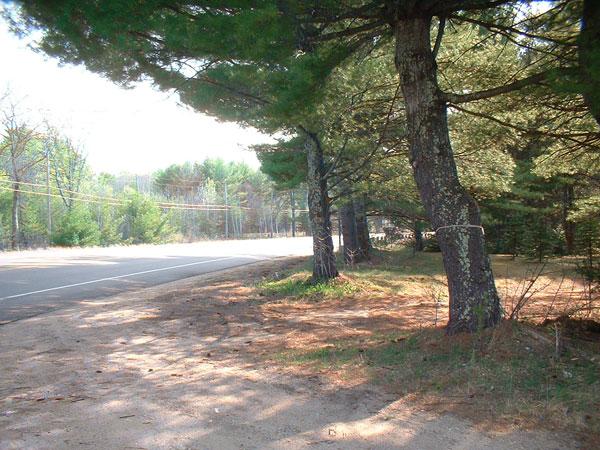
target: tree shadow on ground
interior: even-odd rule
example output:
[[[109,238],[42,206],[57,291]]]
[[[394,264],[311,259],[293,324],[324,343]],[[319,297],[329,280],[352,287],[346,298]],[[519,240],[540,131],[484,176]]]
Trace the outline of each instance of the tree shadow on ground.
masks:
[[[570,442],[545,434],[508,430],[499,439],[487,436],[455,416],[419,411],[407,402],[408,394],[390,393],[359,377],[347,384],[334,384],[319,374],[309,376],[295,375],[276,366],[272,359],[280,351],[326,343],[334,335],[338,340],[373,336],[374,329],[383,334],[411,328],[431,312],[418,305],[398,305],[398,298],[370,306],[360,301],[289,305],[256,295],[251,285],[268,274],[273,267],[265,264],[235,271],[92,302],[81,302],[76,307],[0,327],[0,390],[2,410],[0,417],[0,448],[290,448],[458,448],[463,449],[498,448],[569,448]],[[412,317],[393,313],[399,307],[412,308]]]

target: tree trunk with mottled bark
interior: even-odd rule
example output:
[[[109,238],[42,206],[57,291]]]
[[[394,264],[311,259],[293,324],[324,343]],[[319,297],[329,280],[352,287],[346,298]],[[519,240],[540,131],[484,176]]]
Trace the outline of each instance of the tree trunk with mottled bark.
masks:
[[[338,276],[333,244],[330,211],[330,203],[328,195],[326,172],[323,157],[323,151],[316,135],[307,132],[305,144],[308,166],[307,178],[308,194],[308,205],[313,241],[313,280],[328,280]]]
[[[422,222],[421,222],[417,220],[415,222],[414,220],[413,230],[415,243],[414,241],[414,253],[418,252],[422,252],[424,250],[423,231],[423,227]]]
[[[431,17],[400,18],[395,24],[395,36],[396,48],[395,61],[405,102],[410,148],[410,160],[421,199],[437,235],[448,280],[450,307],[447,333],[473,332],[481,328],[497,325],[501,318],[501,309],[488,256],[485,251],[483,230],[478,205],[460,184],[449,136],[447,118],[447,107],[441,96],[437,81],[437,69],[430,38]]]

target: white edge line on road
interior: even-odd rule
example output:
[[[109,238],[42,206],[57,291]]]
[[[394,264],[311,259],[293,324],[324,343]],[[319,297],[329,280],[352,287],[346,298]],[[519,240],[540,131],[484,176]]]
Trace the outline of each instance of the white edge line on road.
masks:
[[[195,262],[161,268],[143,271],[110,277],[103,278],[84,282],[61,286],[39,290],[26,293],[18,294],[0,298],[0,301],[46,292],[74,287],[106,281],[129,277],[132,276],[150,273],[168,270],[185,267],[204,264],[243,257],[243,258],[248,256],[240,255],[231,256],[212,260]]]

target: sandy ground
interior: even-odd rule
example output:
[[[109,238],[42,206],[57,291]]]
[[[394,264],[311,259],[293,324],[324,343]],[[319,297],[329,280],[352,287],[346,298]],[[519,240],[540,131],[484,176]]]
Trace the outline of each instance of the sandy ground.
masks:
[[[300,448],[349,449],[558,449],[577,448],[576,444],[563,435],[512,430],[490,436],[470,423],[449,414],[437,415],[368,385],[345,387],[332,385],[319,377],[294,376],[264,362],[258,355],[269,351],[268,341],[280,339],[278,327],[271,327],[258,305],[266,300],[250,298],[237,302],[230,293],[240,282],[256,279],[274,269],[272,261],[217,274],[206,275],[97,301],[82,302],[75,307],[0,326],[0,449],[250,449]]]

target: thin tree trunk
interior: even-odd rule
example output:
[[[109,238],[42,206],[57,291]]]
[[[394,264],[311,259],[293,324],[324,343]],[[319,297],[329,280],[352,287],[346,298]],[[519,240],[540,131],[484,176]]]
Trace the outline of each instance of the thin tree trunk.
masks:
[[[423,225],[420,220],[415,220],[414,222],[413,229],[415,241],[414,244],[414,253],[418,252],[422,252],[424,250],[423,233]]]
[[[228,214],[228,198],[227,185],[225,182],[224,187],[224,198],[225,208],[224,212],[225,226],[225,230],[224,235],[225,233],[225,239],[229,238],[229,229]]]
[[[290,192],[290,197],[291,213],[292,221],[291,225],[292,237],[296,237],[296,218],[295,197],[294,192],[292,189]]]
[[[19,250],[20,246],[20,220],[19,216],[20,202],[20,191],[19,193],[20,185],[16,180],[13,184],[13,189],[12,216],[12,221],[11,248],[14,250]]]
[[[366,202],[363,195],[353,201],[356,226],[358,249],[358,260],[366,260],[370,258],[372,247],[369,234],[369,229],[366,211]]]
[[[308,217],[304,216],[304,222],[306,226],[306,236],[312,236],[313,234],[312,225],[310,217],[310,213],[309,212]],[[306,194],[306,203],[308,209],[309,207],[309,191],[307,187]]]
[[[410,160],[421,199],[437,235],[448,280],[450,303],[450,314],[447,330],[450,334],[466,331],[473,332],[482,327],[495,326],[501,320],[501,310],[489,259],[486,253],[478,205],[460,184],[449,137],[447,118],[447,105],[441,100],[437,80],[437,68],[431,48],[430,32],[431,18],[416,17],[398,20],[395,27],[396,54],[395,59],[405,103],[410,146]]]
[[[271,198],[269,210],[270,216],[270,238],[273,238],[274,234],[274,218],[273,211],[274,195],[272,191],[271,196]]]
[[[308,205],[313,241],[313,253],[314,257],[313,274],[313,280],[325,280],[334,278],[338,276],[334,252],[329,201],[327,187],[326,172],[323,159],[323,152],[316,136],[311,133],[307,133],[305,144],[308,166],[307,180],[308,192]]]
[[[343,250],[344,262],[349,265],[353,265],[359,256],[359,246],[357,234],[357,225],[354,207],[352,199],[341,206],[340,211],[341,223],[341,227],[343,238]]]
[[[565,239],[566,253],[570,255],[574,253],[575,249],[575,237],[576,227],[575,223],[569,220],[568,216],[573,206],[574,194],[574,189],[572,184],[565,184],[563,187],[563,206],[562,217]]]

